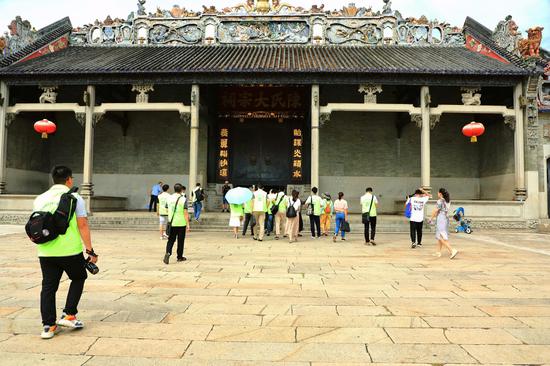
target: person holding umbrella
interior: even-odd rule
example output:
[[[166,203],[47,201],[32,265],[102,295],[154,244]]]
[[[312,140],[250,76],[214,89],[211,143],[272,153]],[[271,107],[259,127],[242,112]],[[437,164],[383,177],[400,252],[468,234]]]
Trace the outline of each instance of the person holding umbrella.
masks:
[[[242,187],[237,187],[229,190],[225,196],[226,199],[230,205],[230,210],[231,212],[229,226],[233,228],[235,236],[235,238],[238,238],[238,230],[240,226],[241,220],[244,215],[244,204],[248,203],[252,199],[253,195],[250,190]]]
[[[234,236],[235,239],[238,239],[238,233],[244,214],[244,205],[242,204],[229,204],[230,210],[230,217],[229,226],[233,228]]]

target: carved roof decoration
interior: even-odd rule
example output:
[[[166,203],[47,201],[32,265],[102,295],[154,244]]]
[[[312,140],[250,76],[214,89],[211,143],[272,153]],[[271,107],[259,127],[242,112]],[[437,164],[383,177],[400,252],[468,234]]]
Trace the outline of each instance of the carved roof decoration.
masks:
[[[42,54],[45,54],[57,49],[66,47],[68,42],[68,36],[72,29],[70,19],[66,17],[43,28],[37,31],[33,29],[29,22],[23,20],[18,16],[11,23],[9,27],[10,33],[0,37],[0,67],[7,66],[13,63],[27,58],[38,52]]]
[[[437,20],[429,20],[424,16],[417,18],[403,18],[399,12],[391,9],[391,0],[383,0],[384,4],[381,10],[375,11],[371,8],[359,7],[352,3],[339,10],[328,10],[322,5],[313,5],[310,9],[294,6],[279,0],[247,0],[234,6],[221,9],[211,6],[203,6],[202,11],[194,11],[175,5],[169,10],[157,8],[155,12],[146,13],[146,0],[139,0],[137,12],[132,12],[125,20],[108,18],[103,21],[97,21],[74,30],[71,39],[72,45],[97,45],[108,46],[127,45],[241,44],[246,43],[312,44],[363,45],[375,46],[382,45],[412,45],[416,46],[437,45],[465,45],[462,29]]]

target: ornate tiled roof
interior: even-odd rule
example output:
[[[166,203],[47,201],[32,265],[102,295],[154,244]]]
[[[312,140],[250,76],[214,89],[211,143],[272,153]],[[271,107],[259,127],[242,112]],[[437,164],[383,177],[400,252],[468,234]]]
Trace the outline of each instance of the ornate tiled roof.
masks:
[[[0,68],[5,67],[25,58],[38,51],[44,47],[47,46],[61,37],[70,33],[72,29],[70,18],[66,17],[29,35],[28,40],[23,40],[26,44],[22,47],[17,47],[13,53],[4,58],[0,57]]]
[[[425,47],[391,46],[368,47],[358,46],[341,47],[337,46],[287,45],[223,45],[215,46],[195,45],[190,46],[104,47],[82,47],[72,46],[64,50],[30,61],[13,65],[0,70],[0,75],[20,76],[32,76],[61,74],[67,75],[105,74],[109,75],[122,74],[161,73],[181,74],[186,73],[243,73],[247,72],[264,73],[361,73],[455,75],[525,75],[527,71],[512,64],[506,64],[470,51],[463,47],[451,47],[435,46]]]

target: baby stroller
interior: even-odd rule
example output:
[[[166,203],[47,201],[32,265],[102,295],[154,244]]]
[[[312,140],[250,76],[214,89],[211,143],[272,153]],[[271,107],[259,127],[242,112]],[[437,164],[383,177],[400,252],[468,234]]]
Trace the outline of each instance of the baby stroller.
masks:
[[[458,207],[454,212],[453,218],[458,224],[455,229],[456,234],[457,233],[462,232],[469,234],[473,233],[470,225],[471,224],[471,220],[465,218],[465,211],[463,207]]]

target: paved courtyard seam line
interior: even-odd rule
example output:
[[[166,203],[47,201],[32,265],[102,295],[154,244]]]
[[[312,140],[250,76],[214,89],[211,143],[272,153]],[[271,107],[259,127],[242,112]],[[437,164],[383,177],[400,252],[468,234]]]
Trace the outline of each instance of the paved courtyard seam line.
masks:
[[[482,237],[476,236],[473,240],[473,241],[477,241],[489,244],[492,244],[506,247],[514,249],[521,250],[543,255],[550,256],[550,252],[538,249],[536,249],[520,246],[509,244],[493,239],[481,236]]]

